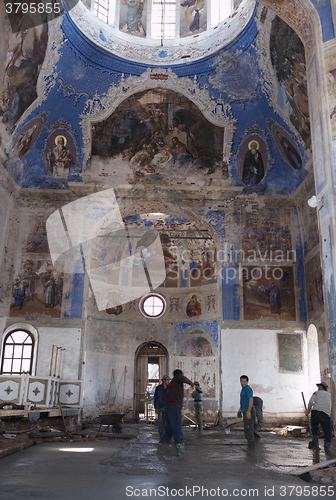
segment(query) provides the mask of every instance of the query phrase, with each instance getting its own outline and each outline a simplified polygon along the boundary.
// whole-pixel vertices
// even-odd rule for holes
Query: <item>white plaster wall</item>
[[[131,410],[133,406],[134,382],[134,355],[113,354],[108,351],[104,352],[90,352],[86,359],[85,380],[83,399],[83,405],[88,412],[95,412],[109,407],[113,407],[113,411],[122,413]],[[125,376],[125,365],[127,371]]]
[[[75,328],[40,327],[37,329],[39,338],[38,343],[37,363],[36,376],[42,377],[49,376],[52,351],[53,345],[67,349],[62,353],[62,364],[60,374],[60,378],[64,380],[78,380],[79,367],[80,361],[81,329]],[[60,349],[58,354],[60,357]]]
[[[222,375],[223,398],[222,411],[224,417],[230,417],[235,416],[240,404],[239,400],[241,387],[239,379],[242,374],[246,374],[249,378],[249,383],[253,390],[255,395],[263,398],[265,419],[268,417],[273,419],[300,418],[304,416],[304,409],[301,392],[303,390],[306,400],[310,397],[309,390],[307,343],[305,332],[296,330],[291,332],[278,330],[225,329],[221,331]],[[284,373],[279,371],[278,347],[277,342],[277,333],[302,333],[303,361],[303,370],[299,373]]]

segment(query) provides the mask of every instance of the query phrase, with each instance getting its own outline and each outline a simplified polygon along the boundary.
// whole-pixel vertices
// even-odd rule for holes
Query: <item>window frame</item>
[[[139,301],[139,309],[141,313],[145,318],[150,319],[157,319],[162,317],[165,313],[167,308],[167,304],[166,300],[163,295],[160,294],[155,292],[151,292],[141,297]],[[155,297],[159,298],[162,302],[163,307],[161,312],[157,315],[150,315],[145,312],[144,308],[144,304],[147,299],[152,298],[150,297]]]
[[[37,352],[38,340],[38,333],[36,329],[32,326],[27,324],[22,323],[18,323],[6,328],[3,333],[1,345],[1,367],[0,374],[8,376],[19,376],[24,373],[28,373],[31,375],[35,375],[36,371]],[[30,367],[29,371],[23,371],[19,373],[13,373],[3,372],[5,348],[7,344],[7,340],[11,335],[17,331],[21,331],[27,333],[30,337],[32,341],[32,351],[30,361]],[[19,345],[25,345],[23,344],[16,344]],[[21,361],[22,363],[22,356]]]

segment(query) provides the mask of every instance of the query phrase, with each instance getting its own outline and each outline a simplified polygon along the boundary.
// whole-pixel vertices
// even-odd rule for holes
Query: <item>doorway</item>
[[[161,382],[162,376],[168,372],[168,354],[167,350],[162,344],[155,342],[148,342],[140,346],[136,353],[135,359],[136,367],[135,371],[136,375],[135,386],[135,420],[144,419],[148,422],[155,420],[154,400],[154,394],[156,386]]]

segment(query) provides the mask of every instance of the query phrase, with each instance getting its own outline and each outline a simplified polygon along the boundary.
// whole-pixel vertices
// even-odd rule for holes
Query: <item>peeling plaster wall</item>
[[[15,131],[1,123],[4,138],[1,159],[5,164],[0,202],[2,242],[0,248],[2,281],[0,310],[3,329],[18,318],[36,327],[40,333],[38,375],[48,374],[52,345],[57,343],[67,348],[64,360],[64,377],[84,377],[84,411],[95,413],[107,407],[133,409],[135,352],[142,343],[156,340],[167,348],[169,355],[169,373],[179,366],[189,378],[197,377],[208,392],[205,406],[212,415],[220,401],[221,383],[223,388],[222,411],[234,415],[239,403],[239,376],[246,371],[256,392],[265,400],[265,412],[275,419],[302,415],[301,390],[311,390],[318,363],[314,341],[308,346],[303,332],[303,373],[279,373],[277,332],[303,331],[312,321],[317,327],[321,376],[324,380],[330,377],[329,351],[335,369],[335,298],[333,249],[335,245],[333,196],[328,191],[333,184],[335,155],[328,137],[329,130],[325,115],[329,110],[331,134],[335,137],[335,44],[329,5],[323,8],[316,2],[322,25],[324,47],[318,40],[318,28],[311,33],[311,19],[301,14],[302,1],[298,9],[286,11],[286,19],[293,25],[298,24],[298,31],[305,44],[310,92],[314,97],[310,102],[314,147],[312,152],[306,148],[277,101],[278,84],[269,59],[269,37],[273,13],[260,5],[242,33],[226,47],[209,57],[186,65],[175,64],[158,67],[124,60],[93,46],[67,16],[49,26],[49,45],[37,84],[38,99],[24,112]],[[189,289],[161,290],[169,298],[180,298],[179,309],[169,300],[167,316],[154,322],[142,318],[135,302],[119,316],[108,319],[106,311],[98,312],[88,299],[88,284],[80,273],[64,276],[62,304],[50,310],[44,308],[42,285],[39,294],[42,310],[32,312],[33,300],[20,311],[13,311],[12,283],[30,258],[41,275],[50,259],[39,232],[49,214],[69,202],[108,187],[115,189],[125,207],[137,206],[139,214],[155,210],[150,202],[166,201],[182,212],[186,207],[213,228],[219,250],[230,260],[230,252],[241,251],[248,242],[255,249],[269,239],[260,236],[265,227],[279,226],[273,244],[273,251],[285,237],[286,216],[281,214],[288,210],[292,246],[297,258],[287,266],[288,284],[284,286],[291,295],[290,307],[274,315],[266,305],[247,294],[243,278],[228,279],[227,272],[237,271],[247,263],[240,259],[221,261],[221,280],[215,288],[215,308],[211,308],[196,321],[186,317],[181,304]],[[174,109],[197,105],[206,118],[223,132],[223,162],[212,169],[176,175],[173,167],[161,176],[152,170],[137,172],[125,158],[90,158],[91,126],[117,114],[119,104],[138,95],[147,99],[158,90],[177,93],[166,124],[171,125]],[[324,294],[328,312],[328,329],[325,324],[323,305],[308,285],[318,285],[311,277],[319,252],[319,244],[316,240],[316,211],[307,212],[307,199],[314,193],[312,156],[314,160],[317,195],[325,194],[325,205],[320,212],[325,289]],[[259,139],[266,166],[264,178],[255,188],[242,183],[242,165],[252,136]],[[48,151],[55,146],[56,131],[66,137],[74,163],[72,173],[67,178],[55,175],[48,162]],[[214,349],[213,356],[181,355],[183,342],[193,336],[193,327],[200,329]],[[302,160],[301,170],[291,165],[276,139],[276,127],[284,133]],[[26,150],[20,148],[20,137],[37,122],[38,131]],[[5,59],[5,46],[9,37],[8,23],[4,22],[0,50],[0,68]],[[214,332],[222,320],[221,354]],[[279,265],[272,257],[265,263],[274,267]],[[254,235],[246,237],[246,230],[255,229]],[[265,265],[261,258],[250,265]],[[327,67],[324,74],[322,50]],[[124,389],[123,377],[125,366],[127,370]],[[308,371],[308,363],[313,363],[313,371]],[[34,251],[26,250],[32,242]],[[223,371],[219,375],[220,358]]]

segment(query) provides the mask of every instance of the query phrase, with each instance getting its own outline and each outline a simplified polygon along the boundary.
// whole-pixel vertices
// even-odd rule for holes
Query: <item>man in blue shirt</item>
[[[253,405],[253,391],[248,384],[248,378],[245,374],[240,377],[241,388],[242,387],[240,395],[240,408],[237,414],[239,418],[243,415],[244,429],[245,436],[248,442],[248,447],[254,447],[255,443],[254,430],[256,415],[255,409]]]
[[[160,438],[164,435],[165,431],[165,413],[166,395],[168,384],[169,386],[170,379],[168,375],[164,375],[162,378],[162,384],[158,385],[155,390],[154,397],[154,405],[155,411],[158,415],[158,429]]]

